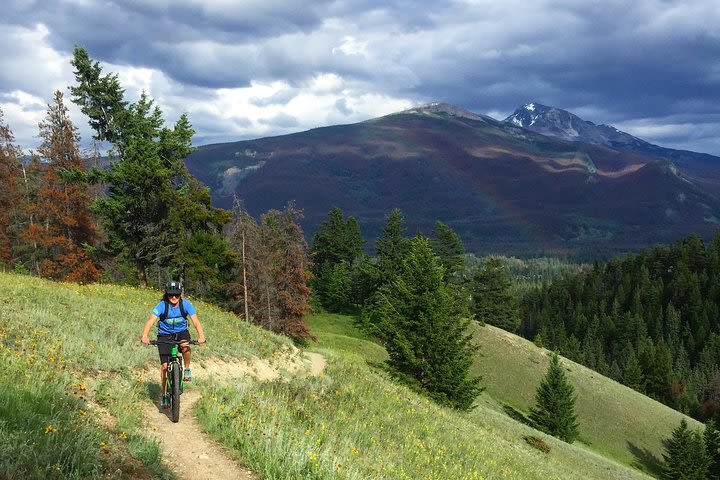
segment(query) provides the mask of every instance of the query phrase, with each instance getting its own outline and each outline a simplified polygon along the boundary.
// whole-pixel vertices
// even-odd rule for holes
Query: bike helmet
[[[165,284],[164,293],[167,295],[177,295],[181,294],[183,289],[182,284],[178,281],[172,280]]]

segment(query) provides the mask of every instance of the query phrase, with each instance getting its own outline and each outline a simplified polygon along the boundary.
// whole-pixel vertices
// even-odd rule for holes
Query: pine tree
[[[116,258],[123,259],[133,266],[140,284],[147,285],[149,268],[154,268],[160,277],[183,276],[187,289],[211,296],[222,295],[213,279],[223,276],[222,268],[232,261],[228,258],[218,261],[218,256],[229,256],[229,252],[217,254],[227,247],[222,237],[222,228],[231,218],[230,212],[212,207],[209,190],[189,174],[183,159],[192,152],[191,140],[194,133],[187,116],[183,114],[171,129],[166,127],[160,110],[144,91],[135,103],[127,102],[116,74],[104,75],[98,62],[92,61],[84,49],[75,47],[72,63],[75,68],[76,86],[72,87],[73,100],[89,118],[97,140],[110,142],[112,161],[108,170],[95,170],[79,177],[106,183],[107,196],[96,201],[93,209],[103,217],[103,228],[108,237],[105,247]]]
[[[471,378],[469,372],[475,353],[467,329],[469,322],[467,311],[450,286],[443,281],[443,268],[434,254],[427,238],[419,236],[408,242],[406,251],[400,259],[398,272],[389,283],[381,287],[364,313],[387,349],[390,358],[388,362],[389,366],[411,384],[425,391],[438,401],[459,409],[470,409],[475,397],[480,393],[479,378]]]
[[[271,210],[262,217],[262,226],[266,243],[270,248],[269,256],[271,277],[276,288],[275,299],[277,306],[278,316],[272,330],[302,341],[308,339],[315,339],[303,318],[309,307],[309,298],[310,290],[307,283],[311,279],[306,253],[307,245],[299,222],[304,214],[291,202],[281,211]]]
[[[85,171],[85,165],[78,148],[79,136],[76,128],[69,117],[61,91],[56,91],[53,105],[49,105],[46,118],[39,124],[40,137],[44,140],[38,151],[42,157],[44,167],[36,200],[33,204],[32,221],[26,231],[27,237],[42,248],[39,274],[53,279],[86,283],[96,281],[101,271],[84,246],[90,247],[94,245],[99,236],[90,210],[90,198],[87,192],[87,185],[79,182],[65,182],[61,176],[65,170]]]
[[[707,454],[704,440],[699,432],[690,430],[684,418],[678,427],[672,433],[670,438],[664,440],[665,453],[663,453],[664,463],[664,478],[671,480],[703,480],[707,477],[710,460]]]
[[[703,439],[705,444],[706,452],[708,456],[709,463],[707,475],[707,479],[720,480],[720,432],[715,421],[711,419],[706,424],[703,435]]]
[[[17,229],[18,207],[21,203],[20,189],[21,167],[20,159],[21,155],[20,149],[13,144],[14,138],[9,126],[5,124],[2,110],[0,110],[0,265],[10,266],[14,259],[13,250],[18,241],[18,237],[12,233]]]
[[[473,301],[473,311],[476,320],[482,324],[490,324],[511,332],[517,331],[520,323],[519,311],[516,300],[512,294],[510,278],[501,260],[493,257],[488,259],[482,267],[476,270],[471,282],[470,288]]]
[[[328,220],[323,222],[313,236],[309,254],[312,261],[311,270],[313,274],[312,286],[314,296],[318,299],[321,305],[329,310],[338,312],[348,310],[354,305],[352,269],[356,266],[358,259],[362,256],[364,243],[357,221],[352,216],[345,219],[342,212],[339,208],[333,208],[328,214]]]
[[[622,371],[622,383],[635,390],[641,392],[644,390],[644,382],[640,366],[634,351],[629,344],[626,352],[626,356]]]
[[[299,222],[303,214],[290,203],[282,210],[271,210],[261,216],[260,223],[256,222],[242,207],[236,199],[233,211],[234,215],[228,230],[228,240],[240,256],[240,264],[233,270],[232,279],[228,285],[228,299],[226,303],[231,310],[266,329],[289,336],[302,341],[309,338],[314,338],[303,318],[308,309],[309,289],[307,285],[311,275],[308,269],[306,251],[307,246]]]
[[[389,280],[395,277],[399,273],[400,265],[408,247],[408,240],[406,237],[406,229],[403,215],[401,211],[396,208],[391,211],[386,217],[386,223],[381,233],[376,242],[375,248],[378,260],[378,267],[381,279]]]
[[[440,221],[436,221],[431,238],[431,243],[436,255],[439,257],[441,265],[445,268],[445,280],[455,283],[462,283],[465,267],[465,262],[464,257],[465,253],[465,249],[461,240],[457,233],[451,228]]]
[[[567,380],[558,355],[553,353],[547,372],[538,389],[535,396],[536,404],[530,411],[530,419],[537,428],[566,442],[571,443],[576,439],[579,433],[577,419],[574,410],[576,399],[572,385]]]
[[[343,262],[351,266],[358,257],[362,254],[365,242],[361,235],[358,223],[352,215],[345,220],[343,213],[339,208],[335,207],[328,214],[328,220],[322,222],[312,238],[312,244],[309,252],[314,264],[313,274],[317,274],[322,266],[328,263],[334,265]]]

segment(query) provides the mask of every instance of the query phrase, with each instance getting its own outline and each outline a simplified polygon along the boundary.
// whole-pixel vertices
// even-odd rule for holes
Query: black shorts
[[[158,334],[157,339],[160,341],[166,341],[170,340],[179,341],[186,340],[184,341],[190,342],[191,338],[190,336],[189,329],[181,332],[173,334]],[[158,343],[157,346],[161,364],[168,362],[171,356],[172,347],[173,345],[169,343]]]

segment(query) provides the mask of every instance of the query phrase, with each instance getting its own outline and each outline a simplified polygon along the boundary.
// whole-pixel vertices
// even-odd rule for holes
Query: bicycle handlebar
[[[185,341],[173,340],[150,340],[150,345],[154,345],[155,346],[159,344],[180,345]],[[197,340],[190,340],[188,343],[192,345],[200,345]],[[206,340],[205,344],[206,342],[207,344],[207,338]]]

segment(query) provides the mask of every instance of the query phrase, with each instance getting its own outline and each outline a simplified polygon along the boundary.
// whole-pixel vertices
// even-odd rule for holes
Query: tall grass
[[[463,413],[440,407],[406,388],[394,383],[382,372],[369,366],[365,360],[376,361],[383,358],[382,349],[369,347],[366,338],[356,339],[356,348],[351,347],[354,335],[362,336],[352,324],[350,318],[336,315],[319,315],[308,319],[328,361],[326,371],[317,378],[292,378],[266,383],[245,383],[209,386],[198,405],[199,419],[215,437],[235,450],[248,465],[267,479],[468,479],[477,478],[510,479],[643,478],[643,474],[577,446],[572,446],[542,434],[481,403],[473,412]],[[543,453],[524,439],[536,435],[551,448],[549,453]]]
[[[159,292],[111,285],[79,285],[52,282],[28,276],[0,273],[0,444],[0,478],[174,478],[162,464],[157,442],[142,435],[143,418],[141,404],[151,400],[158,389],[145,383],[141,375],[149,365],[157,367],[157,350],[140,345],[139,336],[147,316],[160,297]],[[194,350],[194,359],[201,362],[211,354],[222,357],[268,357],[289,341],[237,321],[236,317],[202,302],[195,302],[211,347]],[[112,426],[100,422],[105,411],[113,416]]]
[[[581,445],[567,445],[508,418],[495,398],[484,395],[475,411],[464,413],[442,408],[392,381],[367,363],[384,360],[385,351],[356,330],[348,316],[321,316],[308,319],[321,343],[315,347],[329,359],[326,371],[314,379],[291,374],[271,383],[246,380],[212,383],[212,379],[195,378],[191,387],[204,389],[196,411],[203,426],[234,451],[242,461],[266,479],[467,478],[640,478],[643,474],[603,457]],[[139,345],[138,337],[147,315],[159,298],[158,292],[116,286],[59,284],[24,276],[0,274],[0,340],[3,368],[0,372],[0,465],[0,476],[34,478],[86,478],[116,476],[123,478],[171,478],[171,474],[160,466],[158,445],[142,436],[142,414],[138,405],[151,399],[158,387],[143,380],[146,369],[157,365],[156,350]],[[236,320],[235,316],[196,301],[209,345],[193,349],[193,361],[202,363],[212,355],[229,359],[270,358],[289,344],[287,340]],[[546,454],[525,439],[534,435],[551,448]],[[114,425],[98,421],[102,408],[114,415]]]

